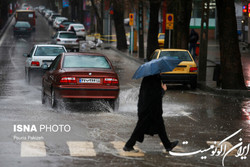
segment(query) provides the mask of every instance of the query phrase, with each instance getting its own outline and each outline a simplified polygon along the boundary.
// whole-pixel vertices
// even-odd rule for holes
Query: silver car
[[[43,71],[41,67],[43,64],[47,64],[49,66],[56,57],[57,56],[62,53],[65,52],[67,52],[66,48],[62,45],[55,45],[42,44],[38,45],[34,45],[29,54],[25,54],[22,56],[25,56],[27,58],[25,64],[25,78],[28,83],[30,83],[31,79],[31,78],[34,74],[38,75],[39,73],[43,73]]]
[[[68,31],[70,32],[66,31],[58,31],[52,38],[52,43],[55,44],[64,45],[67,50],[74,51],[79,51],[79,38],[78,40],[77,36],[75,32]]]

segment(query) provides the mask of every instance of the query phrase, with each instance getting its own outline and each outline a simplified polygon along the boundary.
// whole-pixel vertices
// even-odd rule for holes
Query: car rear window
[[[72,22],[71,22],[66,21],[62,22],[62,24],[67,25],[71,24]]]
[[[52,15],[52,19],[56,19],[54,18],[59,17],[62,15]]]
[[[165,34],[160,34],[159,37],[159,39],[165,39]]]
[[[74,33],[60,33],[59,38],[77,38],[76,34]]]
[[[164,56],[176,58],[183,61],[192,61],[192,60],[188,52],[186,51],[161,51],[160,56],[158,57],[162,57]]]
[[[73,25],[74,28],[79,29],[83,29],[85,28],[81,25]]]
[[[68,56],[65,56],[63,64],[64,69],[65,68],[100,68],[109,69],[111,68],[108,62],[104,56],[100,56],[82,55],[72,55]]]
[[[31,27],[29,23],[27,22],[17,22],[15,26],[16,27],[23,27],[30,28]]]
[[[35,17],[34,16],[34,12],[17,12],[17,14],[16,15],[18,20],[21,20],[19,19],[23,20],[31,18]]]
[[[63,18],[59,17],[61,18],[56,18],[57,21],[60,22],[64,20],[67,20],[67,18],[61,17]]]
[[[42,47],[38,47],[35,53],[35,56],[57,56],[62,53],[65,52],[66,52],[63,47],[56,47],[48,46],[44,46]]]

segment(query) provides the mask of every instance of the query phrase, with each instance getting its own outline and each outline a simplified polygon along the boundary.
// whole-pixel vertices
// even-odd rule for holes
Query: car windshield
[[[109,69],[111,68],[105,57],[101,56],[82,55],[71,55],[69,56],[65,56],[64,62],[63,65],[64,68],[102,68]]]
[[[52,18],[55,19],[55,18],[61,16],[59,15],[52,15]]]
[[[72,23],[73,22],[62,22],[63,25],[68,25]]]
[[[60,33],[59,38],[77,38],[76,34],[74,33]]]
[[[161,51],[160,56],[158,57],[162,57],[164,56],[176,58],[183,61],[192,61],[192,60],[188,52],[186,51]]]
[[[29,23],[27,22],[17,22],[15,26],[16,27],[21,27],[30,28],[31,27]]]
[[[60,17],[55,19],[59,22],[63,22],[61,21],[66,20],[68,19],[64,17]]]
[[[35,56],[57,56],[62,53],[65,52],[64,48],[62,47],[44,46],[40,47],[38,47],[35,53]]]

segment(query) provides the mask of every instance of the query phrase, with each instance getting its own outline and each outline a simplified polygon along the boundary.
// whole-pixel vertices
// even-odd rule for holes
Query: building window
[[[190,26],[190,28],[194,28],[197,29],[201,28],[202,9],[202,0],[193,0],[193,9],[191,17]],[[216,12],[216,4],[215,0],[210,0],[210,2],[209,9],[210,7],[209,16],[209,29],[215,29],[216,21],[215,10]]]

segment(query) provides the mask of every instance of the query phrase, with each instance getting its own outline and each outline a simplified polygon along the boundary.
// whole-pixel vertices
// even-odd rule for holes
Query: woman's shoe
[[[132,147],[128,147],[125,146],[124,145],[123,150],[127,152],[131,152],[138,153],[140,151],[138,150],[137,150]]]
[[[175,142],[171,142],[171,144],[169,148],[167,148],[165,149],[169,152],[170,151],[172,151],[172,149],[178,145],[179,141],[173,141]]]

